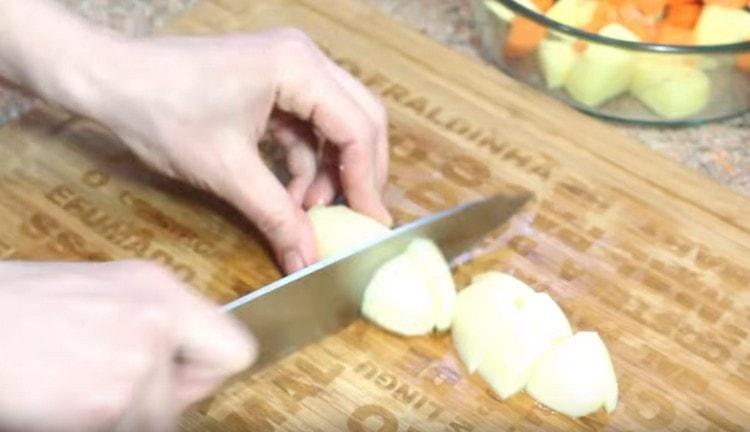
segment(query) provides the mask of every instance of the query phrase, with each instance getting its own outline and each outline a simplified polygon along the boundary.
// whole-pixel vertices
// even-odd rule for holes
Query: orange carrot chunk
[[[656,42],[660,44],[675,45],[690,45],[694,43],[694,34],[691,30],[681,27],[675,26],[665,22],[661,22],[657,24],[657,38]]]
[[[576,52],[580,54],[584,52],[588,47],[588,42],[580,39],[578,39],[573,43],[573,47]]]
[[[737,68],[743,71],[744,72],[750,73],[750,53],[745,53],[737,56],[736,64]]]
[[[546,12],[553,4],[555,0],[532,0],[533,4],[542,12]]]
[[[655,25],[632,20],[620,19],[620,23],[637,36],[643,42],[655,42],[657,35],[657,29]]]
[[[632,3],[627,3],[618,9],[619,18],[619,22],[639,37],[640,40],[644,42],[654,42],[656,39],[656,31],[655,20],[651,17],[646,16]]]
[[[594,33],[599,32],[604,27],[612,23],[617,21],[618,17],[617,8],[609,2],[604,1],[600,1],[597,5],[593,16],[591,22],[584,26],[584,30]]]
[[[632,0],[606,0],[606,4],[607,3],[618,9],[627,3],[628,3]]]
[[[644,16],[653,18],[657,18],[661,16],[665,8],[666,4],[666,0],[633,0],[634,5]]]
[[[695,25],[702,11],[702,5],[698,3],[683,3],[676,5],[669,5],[667,8],[665,17],[663,21],[673,26],[680,27],[687,29],[692,29]]]
[[[535,51],[546,35],[546,28],[535,22],[525,17],[518,16],[512,21],[504,49],[504,55],[509,58],[518,58],[529,54]]]

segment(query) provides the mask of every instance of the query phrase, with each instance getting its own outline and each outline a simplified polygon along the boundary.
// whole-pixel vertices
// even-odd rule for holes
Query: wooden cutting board
[[[449,335],[405,339],[360,322],[256,375],[245,378],[184,416],[184,431],[224,430],[389,431],[594,430],[742,431],[750,426],[750,218],[750,203],[727,189],[654,153],[618,134],[613,128],[586,117],[486,67],[441,46],[358,3],[341,0],[202,0],[188,13],[176,20],[169,31],[200,34],[293,25],[305,29],[341,64],[381,96],[389,108],[392,169],[386,200],[400,223],[483,195],[520,188],[534,191],[538,199],[487,241],[480,256],[454,273],[461,287],[472,274],[491,269],[511,272],[559,302],[577,330],[598,330],[610,349],[621,388],[619,408],[609,416],[603,413],[576,420],[548,411],[523,394],[504,401],[497,400],[478,376],[469,376],[455,355]],[[7,259],[102,260],[137,257],[163,262],[194,288],[222,303],[280,277],[251,226],[228,207],[206,195],[150,173],[113,138],[89,121],[46,107],[0,130],[0,256]]]

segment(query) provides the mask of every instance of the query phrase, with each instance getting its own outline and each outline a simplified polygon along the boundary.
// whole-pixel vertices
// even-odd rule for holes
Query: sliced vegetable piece
[[[392,332],[408,336],[425,334],[436,330],[445,330],[450,327],[454,314],[456,292],[449,266],[441,252],[431,239],[416,239],[411,242],[404,252],[387,262],[378,269],[368,285],[365,292],[362,307],[362,314],[371,321]]]
[[[631,3],[627,3],[618,9],[619,18],[618,22],[637,35],[640,41],[649,42],[653,42],[656,37],[656,20],[652,17],[645,16],[641,11],[637,9],[635,5]]]
[[[554,4],[546,13],[547,17],[564,24],[573,27],[582,28],[588,23],[592,21],[593,15],[597,7],[597,0],[557,0]]]
[[[703,10],[695,28],[696,36],[696,42],[703,45],[724,44],[739,42],[750,39],[750,12],[740,9],[729,8],[716,5],[707,5]]]
[[[589,43],[587,41],[580,39],[578,39],[573,43],[573,47],[576,53],[579,54],[583,53],[588,47]]]
[[[655,20],[661,17],[666,5],[666,0],[633,0],[634,5],[644,16],[649,17]]]
[[[669,45],[690,45],[694,43],[694,34],[691,30],[664,22],[660,22],[657,26],[657,43]]]
[[[448,329],[452,323],[455,306],[456,292],[455,284],[449,266],[442,253],[433,241],[426,239],[416,239],[408,246],[406,253],[410,254],[415,264],[416,269],[422,273],[427,280],[427,284],[432,293],[435,322],[435,326],[438,331],[443,331]]]
[[[626,91],[630,85],[635,57],[633,52],[615,47],[591,43],[573,67],[566,81],[565,87],[572,98],[586,106],[597,106]],[[620,24],[612,24],[601,30],[600,34],[617,39],[637,41],[638,37]]]
[[[667,6],[676,5],[687,3],[702,3],[702,0],[667,0]]]
[[[538,53],[540,66],[545,79],[546,84],[549,89],[554,89],[562,87],[579,56],[579,52],[576,49],[575,43],[565,40],[546,40],[541,43]]]
[[[665,16],[662,22],[670,26],[685,29],[693,29],[699,18],[703,7],[699,2],[687,2],[668,5]]]
[[[711,91],[711,82],[706,73],[694,66],[690,66],[684,63],[651,60],[639,62],[635,69],[631,90],[634,96],[661,117],[673,119],[686,117],[701,111],[708,103]]]
[[[545,293],[536,293],[520,297],[516,300],[514,309],[502,317],[499,330],[490,344],[478,368],[479,373],[502,399],[508,398],[524,388],[529,378],[529,373],[537,357],[552,347],[555,340],[573,335],[570,324],[559,306]]]
[[[409,254],[404,253],[390,260],[377,270],[367,287],[365,292],[361,310],[364,317],[381,327],[392,332],[407,336],[423,335],[431,332],[435,326],[435,316],[433,304],[433,293],[424,274],[415,265],[414,261]]]
[[[598,33],[604,27],[617,21],[618,17],[617,7],[611,3],[606,1],[599,1],[590,22],[583,27],[584,30],[594,33]]]
[[[573,417],[581,417],[594,413],[603,407],[610,413],[616,408],[619,391],[613,365],[607,349],[597,333],[584,331],[560,341],[552,348],[541,356],[533,366],[526,390],[534,399],[552,409]]]
[[[335,206],[319,206],[311,208],[307,213],[313,227],[317,243],[318,255],[323,259],[351,249],[366,242],[385,235],[390,232],[389,228],[370,218],[353,210],[346,206],[339,205]]]
[[[545,12],[554,4],[554,0],[532,0],[538,11]]]
[[[512,276],[496,272],[489,272],[475,278],[470,285],[459,292],[456,301],[456,308],[452,326],[453,341],[460,358],[470,373],[474,373],[484,357],[488,347],[499,330],[503,317],[513,313],[515,309],[515,301],[522,296],[535,293],[530,287]]]
[[[538,23],[528,18],[520,16],[516,16],[511,23],[510,29],[507,36],[504,48],[504,55],[509,58],[517,58],[525,56],[535,51],[546,35],[546,28]]]
[[[534,291],[524,282],[509,274],[497,271],[489,271],[475,275],[470,282],[472,286],[481,284],[494,285],[496,289],[509,292],[516,297],[533,293]]]
[[[744,53],[746,54],[741,54],[737,56],[736,64],[737,68],[743,71],[744,72],[750,73],[750,53]]]

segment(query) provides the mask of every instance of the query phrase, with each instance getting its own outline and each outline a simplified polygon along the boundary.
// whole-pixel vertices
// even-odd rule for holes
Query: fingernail
[[[386,226],[390,227],[392,226],[394,222],[392,217],[389,211],[384,207],[383,206],[382,215],[382,222],[387,225]]]
[[[319,197],[314,201],[314,205],[317,206],[324,206],[326,205],[326,201],[324,197]]]
[[[283,260],[282,264],[286,272],[290,274],[295,272],[304,268],[304,262],[299,252],[295,251],[288,251],[283,256]]]
[[[394,223],[394,222],[393,218],[389,215],[387,215],[384,219],[384,224],[388,227],[392,227]]]

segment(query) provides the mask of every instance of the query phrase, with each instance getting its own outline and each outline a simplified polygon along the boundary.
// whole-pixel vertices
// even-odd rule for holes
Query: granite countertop
[[[695,168],[742,194],[750,197],[750,152],[744,145],[750,143],[750,114],[738,118],[697,127],[683,128],[659,128],[616,125],[645,145],[685,165]],[[473,30],[469,12],[469,0],[356,0],[365,2],[417,29],[424,34],[466,54],[479,58],[476,35]],[[196,0],[57,0],[93,20],[130,34],[148,35],[171,17],[192,5]],[[17,116],[32,105],[31,101],[9,91],[0,89],[0,125]]]

